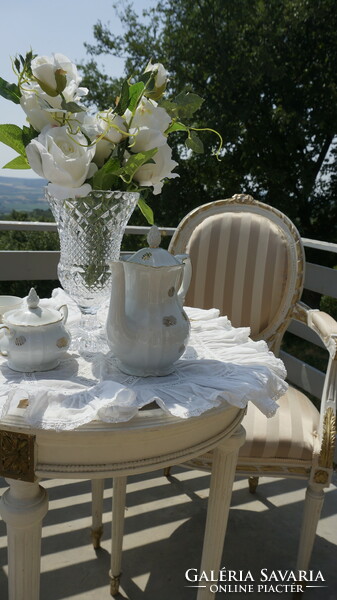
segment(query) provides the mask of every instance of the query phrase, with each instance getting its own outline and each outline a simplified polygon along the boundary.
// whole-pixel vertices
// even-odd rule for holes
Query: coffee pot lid
[[[136,263],[154,267],[171,266],[181,265],[183,263],[178,259],[175,256],[164,249],[159,247],[161,240],[161,234],[157,226],[153,225],[150,229],[147,237],[148,247],[139,250],[128,259],[128,262]]]
[[[8,312],[3,316],[7,324],[19,326],[37,326],[46,325],[58,322],[63,318],[59,311],[54,309],[40,306],[39,302],[40,300],[34,288],[31,288],[26,300],[26,305],[19,309]]]

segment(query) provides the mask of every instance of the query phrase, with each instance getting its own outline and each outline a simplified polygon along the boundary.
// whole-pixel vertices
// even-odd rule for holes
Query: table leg
[[[103,512],[103,505],[104,483],[104,479],[94,479],[91,481],[92,497],[92,520],[91,537],[94,549],[100,548],[100,542],[103,532],[102,516]]]
[[[111,596],[118,594],[121,572],[122,550],[124,526],[125,507],[126,489],[127,479],[125,476],[121,477],[114,477],[113,482],[112,516],[112,548],[111,552],[110,589]]]
[[[7,526],[8,546],[9,600],[39,600],[41,541],[42,520],[48,509],[48,499],[46,490],[39,486],[38,482],[30,483],[17,480],[8,479],[9,488],[3,495],[0,502],[0,513]]]
[[[229,512],[230,504],[239,448],[244,443],[245,435],[245,431],[241,425],[240,428],[228,439],[214,450],[206,522],[203,549],[201,562],[200,573],[205,572],[209,577],[212,570],[215,574],[220,571],[223,547]],[[211,591],[211,583],[207,583],[206,587],[200,587],[197,596],[197,600],[209,600],[214,598],[215,591]]]

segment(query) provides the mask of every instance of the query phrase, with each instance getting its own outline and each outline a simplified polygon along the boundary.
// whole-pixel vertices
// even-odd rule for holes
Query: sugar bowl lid
[[[148,247],[139,250],[126,261],[128,262],[136,263],[154,267],[171,266],[181,265],[181,260],[180,260],[166,250],[159,247],[161,240],[161,234],[157,226],[153,225],[150,229],[147,237]]]
[[[58,322],[62,319],[61,313],[57,310],[50,308],[40,306],[39,302],[40,300],[34,288],[31,288],[26,300],[26,305],[19,309],[8,312],[5,316],[6,323],[18,326],[37,326],[46,325]]]

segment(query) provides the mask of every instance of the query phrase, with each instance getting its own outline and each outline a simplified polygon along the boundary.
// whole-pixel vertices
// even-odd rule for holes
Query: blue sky
[[[121,25],[113,9],[113,0],[59,0],[55,3],[44,0],[13,0],[6,3],[1,12],[0,59],[0,76],[7,81],[16,82],[11,66],[11,58],[20,53],[24,55],[31,47],[36,54],[49,55],[53,52],[60,52],[76,62],[87,58],[84,46],[84,42],[94,43],[93,26],[99,19],[104,24],[109,24],[113,33],[120,33]],[[12,123],[22,126],[25,122],[25,116],[20,106],[0,97],[0,123]],[[1,169],[2,166],[15,157],[16,153],[0,142],[0,176],[13,177],[39,177],[30,170],[23,170]],[[123,61],[109,57],[102,57],[97,60],[108,74],[120,76],[123,71]],[[156,0],[134,0],[134,10],[140,14],[144,8],[156,5]]]

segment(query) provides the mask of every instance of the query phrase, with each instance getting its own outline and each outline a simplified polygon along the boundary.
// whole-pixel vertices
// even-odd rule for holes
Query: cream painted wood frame
[[[312,310],[300,301],[303,288],[305,257],[300,235],[292,222],[282,212],[247,195],[238,194],[230,198],[205,204],[190,212],[180,223],[171,241],[169,249],[173,254],[190,253],[193,271],[191,287],[186,298],[186,305],[204,308],[216,307],[230,318],[234,326],[251,326],[251,337],[256,340],[264,339],[274,353],[278,354],[283,335],[292,319],[303,322],[320,337],[330,355],[319,412],[304,394],[290,386],[286,395],[279,399],[280,407],[276,416],[268,420],[251,404],[243,421],[247,436],[246,442],[240,450],[236,473],[250,477],[250,491],[255,492],[259,476],[303,478],[308,480],[297,560],[297,569],[308,568],[319,518],[324,498],[323,489],[330,485],[333,466],[334,445],[336,436],[337,324],[329,315],[318,310]],[[210,470],[213,456],[211,452],[189,462],[188,467]]]

